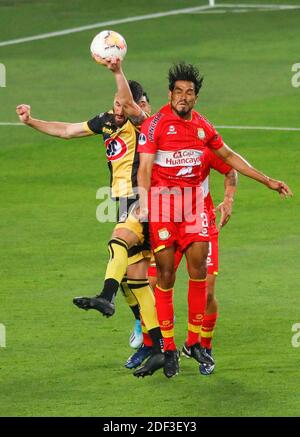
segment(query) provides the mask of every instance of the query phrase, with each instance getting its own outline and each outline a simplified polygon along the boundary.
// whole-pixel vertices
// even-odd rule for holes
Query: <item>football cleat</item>
[[[209,364],[201,363],[200,362],[199,367],[200,374],[204,375],[208,375],[212,374],[215,368],[215,363],[213,364]],[[206,351],[209,356],[211,356],[212,352],[211,349],[207,349],[206,347]]]
[[[185,344],[184,345],[182,349],[182,354],[188,358],[194,358],[198,363],[202,363],[210,365],[214,365],[214,361],[212,357],[207,353],[205,348],[200,345],[200,343],[197,343],[189,347]]]
[[[179,372],[179,355],[180,357],[179,351],[175,350],[169,350],[165,351],[165,358],[164,373],[167,378],[170,378],[176,376]]]
[[[141,322],[138,318],[135,322],[135,326],[130,336],[129,343],[130,347],[134,349],[138,349],[143,343],[143,336]]]
[[[114,314],[115,310],[115,305],[106,299],[99,296],[94,296],[96,297],[77,297],[73,299],[73,303],[78,307],[85,310],[93,309],[97,310],[107,317],[111,317]]]
[[[164,366],[165,362],[165,357],[164,353],[160,352],[158,353],[152,354],[143,366],[139,367],[133,374],[134,376],[139,377],[143,377],[151,375],[156,371]]]
[[[145,359],[150,356],[152,351],[152,347],[142,345],[134,354],[129,357],[125,364],[125,367],[129,369],[135,368],[142,364]]]

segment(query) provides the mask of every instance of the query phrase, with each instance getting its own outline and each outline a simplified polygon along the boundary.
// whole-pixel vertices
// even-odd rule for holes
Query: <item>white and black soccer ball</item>
[[[127,45],[124,37],[118,33],[114,31],[110,30],[104,30],[95,36],[91,44],[90,49],[92,54],[99,56],[104,59],[112,57],[116,57],[123,60],[127,52]]]

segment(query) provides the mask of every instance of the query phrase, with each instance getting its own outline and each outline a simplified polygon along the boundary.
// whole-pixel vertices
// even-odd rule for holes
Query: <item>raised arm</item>
[[[242,174],[255,180],[267,186],[269,189],[277,191],[281,197],[288,197],[292,195],[292,192],[288,186],[284,182],[273,179],[265,175],[253,167],[241,156],[235,152],[226,145],[225,145],[218,149],[213,151],[228,164]]]
[[[235,192],[236,192],[238,180],[238,174],[235,169],[231,169],[228,173],[224,175],[224,200],[216,207],[216,211],[219,211],[221,214],[220,221],[218,227],[219,229],[227,224],[231,216]]]
[[[30,105],[25,104],[17,105],[16,112],[18,115],[21,122],[43,133],[61,138],[67,139],[92,135],[93,133],[85,128],[85,123],[66,123],[62,122],[50,121],[39,120],[31,117],[31,109]]]
[[[117,87],[117,91],[118,99],[126,114],[131,120],[135,125],[141,125],[142,123],[147,117],[143,110],[141,108],[134,100],[127,80],[122,69],[122,61],[115,57],[104,59],[94,54],[92,55],[96,62],[106,66],[110,70],[112,71],[115,77]]]

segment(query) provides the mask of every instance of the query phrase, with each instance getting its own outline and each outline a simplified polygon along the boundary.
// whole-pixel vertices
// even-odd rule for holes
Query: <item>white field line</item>
[[[216,7],[227,8],[254,8],[252,9],[260,8],[264,8],[277,10],[288,10],[299,9],[300,7],[299,5],[292,5],[266,4],[254,4],[256,5],[250,4],[237,4],[239,5],[233,4],[220,4],[220,3],[216,5]]]
[[[290,127],[280,127],[260,126],[235,126],[219,125],[214,126],[219,129],[228,129],[247,130],[257,130],[276,131],[300,131],[300,128]]]
[[[0,42],[0,47],[5,47],[5,46],[18,44],[60,36],[76,33],[88,30],[120,24],[140,21],[160,18],[168,16],[192,13],[197,12],[206,11],[213,8],[250,8],[254,9],[265,8],[269,10],[286,10],[299,9],[300,6],[294,5],[275,5],[259,4],[257,5],[241,4],[236,5],[232,4],[217,4],[219,5],[212,6],[208,5],[167,11],[138,16],[129,17],[121,19],[100,22],[75,28],[71,28],[59,31],[46,33],[27,37],[4,41]]]
[[[249,126],[219,125],[215,125],[216,128],[220,129],[224,129],[245,130],[256,130],[277,131],[300,131],[300,126],[299,128],[293,127],[280,127],[260,126]],[[16,122],[0,122],[0,126],[25,126],[25,124]]]
[[[205,6],[201,6],[189,8],[179,9],[162,12],[155,13],[144,15],[129,17],[121,19],[106,21],[69,29],[37,35],[28,37],[15,39],[6,41],[0,42],[0,47],[17,44],[28,42],[36,40],[46,39],[50,38],[84,31],[102,27],[106,27],[118,24],[128,23],[159,18],[169,16],[182,14],[186,13],[190,13],[211,8],[211,6],[207,5]]]
[[[215,14],[236,13],[261,12],[280,11],[285,10],[300,9],[300,6],[295,6],[287,8],[287,7],[276,8],[267,6],[263,6],[259,7],[255,6],[255,10],[253,7],[253,4],[251,10],[250,7],[238,5],[237,4],[235,8],[230,8],[226,7],[229,5],[216,5],[215,8],[207,10],[199,11],[194,12],[194,13],[199,14]]]
[[[23,123],[11,122],[0,122],[0,126],[24,126],[24,124]]]
[[[300,9],[300,6],[296,5],[278,5],[256,4],[257,5],[249,4],[236,4],[238,5],[230,4],[218,4],[213,8],[209,8],[211,9],[195,12],[201,14],[223,13],[228,12],[228,13],[245,12],[256,11],[261,12],[276,11],[289,10]],[[185,13],[188,14],[188,12]]]

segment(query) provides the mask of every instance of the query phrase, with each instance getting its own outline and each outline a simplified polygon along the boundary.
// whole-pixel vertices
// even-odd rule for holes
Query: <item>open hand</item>
[[[284,182],[273,179],[270,178],[268,182],[268,188],[269,188],[278,192],[282,198],[289,197],[291,197],[293,194],[288,185],[285,183]]]
[[[116,72],[120,71],[121,67],[121,61],[119,58],[115,57],[103,58],[93,53],[92,54],[93,59],[97,62],[97,63],[107,67],[110,70],[114,72]]]
[[[221,203],[217,206],[215,210],[221,213],[220,221],[218,226],[218,230],[219,229],[226,225],[230,218],[232,213],[232,207],[233,199],[228,199],[230,198],[225,197],[222,203]]]

